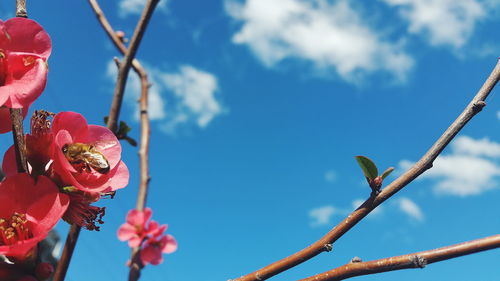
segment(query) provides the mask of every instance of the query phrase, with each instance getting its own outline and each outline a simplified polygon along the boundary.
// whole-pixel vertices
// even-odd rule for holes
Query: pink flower
[[[46,177],[42,176],[38,177],[36,184],[32,177],[27,174],[18,174],[8,177],[0,183],[0,254],[16,259],[22,259],[29,255],[30,251],[39,242],[45,238],[50,230],[54,227],[68,207],[69,201],[68,197],[64,194],[60,193],[55,184]]]
[[[167,225],[160,226],[157,222],[150,220],[152,215],[152,211],[150,208],[146,208],[142,211],[134,209],[127,214],[126,223],[120,226],[117,234],[120,241],[128,241],[129,246],[132,248],[140,247],[140,258],[143,265],[151,264],[156,265],[162,263],[163,261],[162,253],[173,253],[177,248],[177,243],[172,235],[162,235],[167,228]]]
[[[177,249],[177,242],[173,236],[169,234],[153,237],[152,237],[145,242],[142,247],[140,251],[140,255],[141,261],[144,266],[148,264],[157,265],[163,263],[163,253],[167,253],[167,254],[175,252]]]
[[[92,125],[88,125],[84,117],[80,114],[73,112],[61,112],[54,117],[52,125],[52,133],[54,136],[52,163],[54,173],[58,175],[65,186],[73,186],[82,191],[94,193],[97,192],[111,192],[124,187],[128,184],[129,176],[129,172],[125,164],[120,160],[121,156],[121,146],[115,135],[108,129],[102,126]]]
[[[126,218],[126,223],[121,225],[118,231],[117,235],[120,241],[128,241],[129,246],[132,248],[139,247],[145,238],[146,239],[149,235],[158,234],[158,232],[162,232],[166,229],[166,225],[160,227],[157,222],[153,221],[149,221],[152,215],[152,210],[149,208],[145,208],[143,212],[135,209],[129,211]]]
[[[0,20],[0,106],[4,105],[10,108],[25,108],[35,101],[45,88],[47,77],[48,69],[46,61],[51,52],[51,41],[49,36],[38,23],[32,20],[24,18],[13,18],[4,22]],[[0,123],[4,123],[3,119]]]

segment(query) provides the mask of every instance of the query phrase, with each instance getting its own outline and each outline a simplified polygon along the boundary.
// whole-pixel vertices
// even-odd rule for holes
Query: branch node
[[[332,251],[333,247],[334,246],[330,243],[331,244],[325,244],[324,247],[324,251],[328,252]]]
[[[477,113],[481,111],[486,105],[487,104],[483,101],[479,101],[475,103],[474,102],[472,109],[474,113]]]
[[[351,263],[358,263],[362,262],[362,259],[360,257],[356,256],[352,258],[350,262]]]
[[[119,59],[115,56],[114,58],[113,56],[113,61],[114,61],[116,66],[117,66],[118,69],[120,69],[121,63]]]
[[[410,260],[413,264],[415,268],[425,268],[425,267],[427,264],[427,260],[423,257],[419,255],[414,255],[410,257]]]
[[[424,168],[426,170],[428,170],[432,168],[433,166],[433,162],[429,162]]]
[[[257,280],[261,281],[264,280],[258,271],[255,275],[256,279]]]

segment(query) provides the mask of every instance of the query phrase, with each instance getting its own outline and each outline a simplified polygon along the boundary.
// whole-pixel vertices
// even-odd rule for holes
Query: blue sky
[[[365,155],[373,159],[381,169],[397,167],[390,181],[425,152],[463,109],[482,84],[500,56],[500,2],[493,0],[382,0],[376,1],[264,0],[191,1],[163,0],[154,15],[137,56],[149,71],[152,84],[150,113],[152,118],[151,167],[152,179],[148,205],[154,209],[153,219],[169,225],[169,231],[179,242],[179,251],[166,257],[163,265],[144,269],[142,280],[216,281],[236,278],[295,252],[321,237],[370,193],[353,156]],[[370,260],[434,248],[496,234],[500,226],[498,200],[500,193],[500,105],[497,88],[487,102],[487,107],[468,125],[435,162],[434,168],[388,201],[334,245],[334,250],[278,276],[272,280],[296,280],[342,265],[355,256]],[[111,61],[118,54],[98,24],[86,1],[67,1],[63,6],[56,1],[28,1],[28,15],[42,24],[52,37],[53,45],[48,83],[45,91],[32,108],[53,111],[77,111],[85,115],[89,123],[100,124],[108,113],[116,70]],[[115,199],[99,202],[108,208],[101,232],[83,232],[67,280],[124,280],[127,273],[128,246],[116,239],[116,231],[129,209],[134,208],[138,182],[137,150],[124,143],[123,158],[131,171],[130,185],[119,192]],[[498,251],[491,251],[428,266],[425,270],[409,270],[357,278],[361,280],[489,280],[498,274]],[[102,7],[115,29],[124,31],[130,38],[144,0],[101,1]],[[121,117],[133,127],[132,135],[137,138],[139,133],[136,113],[137,79],[131,74]],[[0,9],[3,19],[13,16],[14,4],[1,2]],[[11,135],[1,135],[0,148],[11,146]],[[64,237],[67,226],[61,223],[57,228]]]

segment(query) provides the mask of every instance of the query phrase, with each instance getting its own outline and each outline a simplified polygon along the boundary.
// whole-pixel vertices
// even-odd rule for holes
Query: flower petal
[[[25,53],[8,53],[8,70],[4,85],[0,86],[0,96],[7,96],[10,98],[4,102],[6,107],[13,108],[20,108],[29,107],[40,95],[45,88],[47,79],[48,69],[45,61],[36,55]]]
[[[175,239],[172,235],[168,234],[167,234],[163,237],[162,238],[162,245],[164,245],[162,251],[164,253],[172,253],[176,251],[178,247],[177,241]]]
[[[20,52],[27,52],[34,53],[46,58],[51,54],[51,39],[45,30],[35,20],[17,17],[8,20],[4,23],[5,29],[10,39],[3,48]]]

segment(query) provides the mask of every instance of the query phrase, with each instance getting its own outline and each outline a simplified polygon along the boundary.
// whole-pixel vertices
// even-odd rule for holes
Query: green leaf
[[[120,121],[119,129],[119,133],[125,135],[131,131],[132,129],[132,128],[128,126],[126,122],[122,121]]]
[[[107,124],[109,119],[109,116],[105,116],[104,119],[104,123]]]
[[[364,176],[369,179],[373,180],[374,179],[378,176],[378,170],[375,164],[368,158],[364,156],[357,156],[355,157],[359,165],[363,171]]]
[[[124,139],[131,145],[135,147],[137,146],[137,141],[134,139],[128,136],[127,135]]]
[[[394,171],[394,167],[390,167],[384,171],[382,175],[381,174],[382,179],[385,179],[390,173]]]

